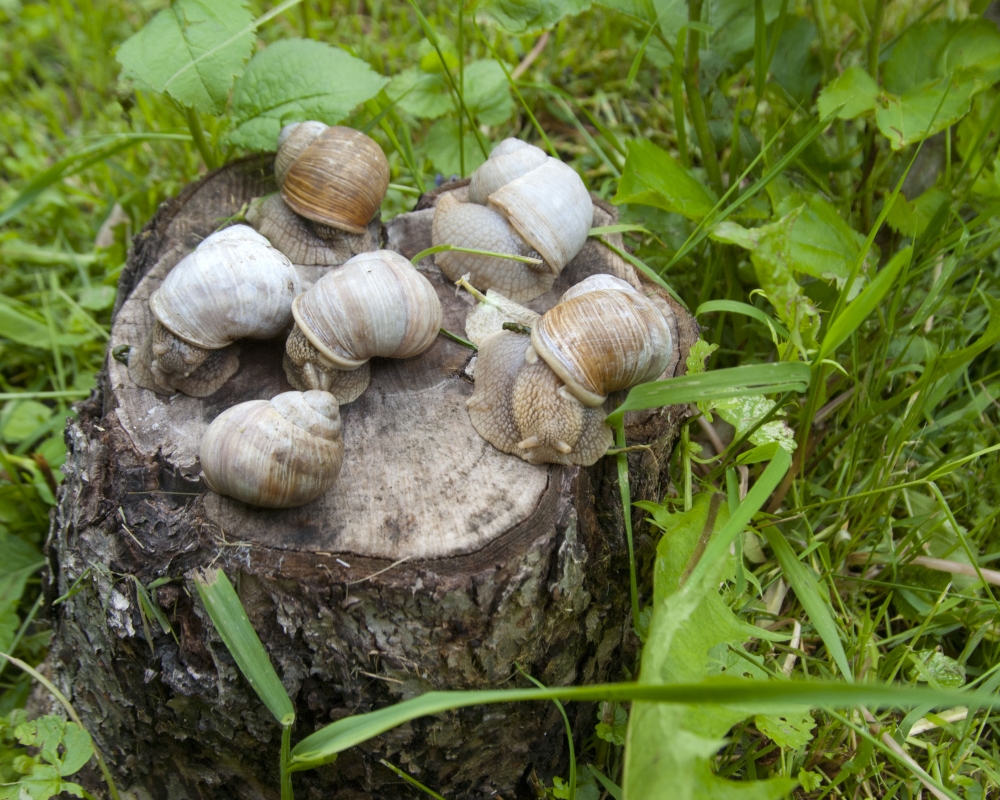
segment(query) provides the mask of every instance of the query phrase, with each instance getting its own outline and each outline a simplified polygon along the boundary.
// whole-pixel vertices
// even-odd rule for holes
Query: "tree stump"
[[[48,599],[76,590],[52,612],[55,631],[48,667],[84,719],[120,782],[136,798],[278,798],[279,728],[238,670],[207,617],[190,580],[194,570],[210,565],[226,568],[297,710],[293,742],[337,718],[381,707],[432,689],[513,687],[517,664],[548,685],[569,685],[621,679],[621,666],[634,651],[630,627],[627,551],[614,460],[606,457],[589,469],[532,464],[493,449],[473,431],[464,404],[474,388],[464,373],[472,353],[442,336],[430,350],[414,360],[374,360],[370,389],[342,411],[346,459],[338,484],[316,502],[289,511],[256,509],[206,490],[196,455],[200,437],[214,416],[235,403],[289,390],[281,367],[282,341],[242,343],[240,370],[226,386],[207,399],[158,395],[132,384],[125,366],[109,357],[96,389],[67,430],[70,456],[48,547],[54,577]],[[384,757],[451,798],[532,797],[527,777],[533,770],[546,781],[566,770],[566,745],[560,716],[551,704],[513,704],[469,709],[417,720],[341,755],[336,764],[294,776],[299,798],[396,798],[419,795],[378,762]],[[121,278],[110,347],[141,344],[152,320],[146,301],[170,268],[251,198],[274,190],[270,156],[240,160],[208,175],[163,206],[138,237]],[[629,456],[634,499],[660,497],[669,454],[685,409],[669,408],[628,415],[628,442],[650,446]],[[631,267],[592,239],[550,292],[529,305],[542,312],[570,285],[594,272],[612,272],[639,284]],[[387,245],[410,256],[429,245],[431,209],[440,191],[465,191],[461,183],[422,197],[416,209],[383,226]],[[426,258],[419,266],[441,296],[446,328],[462,334],[470,305]],[[675,305],[677,354],[669,374],[680,373],[697,328],[689,315]],[[148,592],[170,623],[169,632],[142,614],[136,586],[164,580]],[[595,723],[593,705],[571,709],[584,736]],[[611,224],[615,212],[595,199],[595,224]]]

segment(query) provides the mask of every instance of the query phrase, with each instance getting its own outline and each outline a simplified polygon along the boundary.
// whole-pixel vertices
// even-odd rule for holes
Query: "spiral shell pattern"
[[[281,196],[293,211],[313,221],[360,235],[379,208],[387,190],[390,178],[389,164],[379,144],[361,132],[342,126],[325,127],[317,134],[318,122],[306,122],[289,132],[279,148],[275,169],[281,188]]]
[[[601,406],[609,393],[655,379],[663,373],[671,357],[673,344],[667,321],[654,303],[629,286],[629,291],[604,288],[588,291],[561,302],[544,314],[532,331],[531,342],[535,351],[565,383],[568,390],[587,407]]]
[[[209,487],[219,493],[253,505],[268,508],[287,508],[309,503],[331,488],[338,477],[344,456],[339,409],[333,397],[325,391],[281,393],[269,401],[260,400],[241,403],[226,410],[213,421],[202,440],[200,452],[201,464]]]
[[[392,251],[382,250],[355,256],[342,266],[326,274],[310,289],[295,300],[292,311],[297,324],[312,345],[339,370],[357,369],[373,356],[407,358],[423,352],[433,343],[442,324],[443,312],[434,287],[406,258]]]
[[[273,338],[290,324],[292,300],[301,291],[298,275],[288,259],[270,245],[267,239],[246,225],[236,225],[211,235],[171,270],[162,284],[150,297],[150,307],[161,324],[180,339],[207,350],[220,349],[241,338]]]

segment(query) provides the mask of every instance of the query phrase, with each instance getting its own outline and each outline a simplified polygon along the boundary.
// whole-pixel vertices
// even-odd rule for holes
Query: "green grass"
[[[542,144],[539,127],[560,156],[580,171],[592,191],[610,200],[630,174],[631,142],[644,138],[668,153],[720,202],[709,215],[687,216],[670,196],[620,207],[633,257],[669,284],[700,315],[713,369],[799,361],[795,379],[809,391],[774,394],[798,444],[791,470],[737,542],[744,557],[721,595],[739,619],[789,634],[800,623],[796,641],[757,639],[734,655],[765,675],[921,684],[996,688],[1000,683],[1000,587],[911,562],[917,556],[1000,570],[1000,463],[990,448],[998,447],[1000,220],[998,94],[992,72],[966,115],[926,142],[893,151],[871,116],[819,125],[818,90],[851,65],[875,73],[885,89],[902,33],[918,21],[965,17],[969,3],[874,1],[864,21],[860,3],[792,0],[780,19],[781,3],[763,2],[742,29],[725,29],[721,3],[705,3],[705,24],[721,27],[719,37],[702,44],[700,73],[692,56],[672,67],[669,53],[684,37],[651,28],[642,2],[593,9],[553,24],[546,48],[516,83],[518,93],[473,134],[458,102],[429,119],[404,101],[364,103],[346,123],[370,130],[389,156],[393,184],[382,211],[386,218],[411,207],[415,190],[481,161],[481,148],[513,135]],[[35,182],[39,191],[0,227],[0,547],[17,556],[0,567],[0,644],[31,665],[43,659],[49,631],[36,619],[41,549],[65,451],[60,430],[74,400],[87,394],[103,361],[114,291],[129,241],[162,203],[206,170],[183,110],[163,96],[118,86],[113,49],[153,17],[160,3],[3,1],[0,13],[0,216]],[[957,796],[976,798],[1000,793],[996,716],[983,711],[908,735],[917,716],[875,709],[868,720],[856,712],[816,711],[812,737],[799,747],[775,743],[752,717],[736,725],[712,763],[717,774],[739,780],[806,775],[799,797],[917,797],[929,780]],[[262,43],[303,35],[343,47],[389,77],[417,66],[432,52],[413,8],[405,2],[311,1],[280,14],[257,33]],[[673,488],[634,531],[638,629],[647,630],[658,533],[702,491],[736,494],[743,469],[752,490],[770,455],[738,457],[758,444],[755,433],[718,424],[725,452],[716,453],[700,422],[691,421],[672,464]],[[775,301],[790,285],[772,275],[767,246],[740,244],[740,230],[772,223],[817,197],[840,219],[857,256],[839,265],[839,284],[812,268],[817,237],[773,246],[795,263],[795,307],[815,310],[818,328]],[[538,37],[507,34],[466,7],[460,29],[455,4],[420,3],[427,25],[463,65],[499,56],[510,74]],[[623,750],[604,727],[576,744],[579,759],[620,784]],[[24,704],[29,679],[8,665],[0,674],[0,715]],[[238,155],[225,141],[226,119],[199,115],[210,156],[220,162]],[[889,213],[884,202],[899,185],[911,211]],[[922,208],[916,198],[932,186],[946,205]],[[849,296],[852,271],[867,277],[861,295]],[[11,777],[10,760],[0,750],[0,784]],[[732,422],[734,412],[717,406],[712,415]],[[753,67],[770,64],[770,78],[762,82]],[[901,760],[884,734],[921,769]],[[270,6],[253,2],[255,17]]]

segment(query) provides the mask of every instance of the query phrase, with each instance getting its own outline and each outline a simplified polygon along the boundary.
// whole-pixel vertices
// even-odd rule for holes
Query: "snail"
[[[269,401],[258,400],[241,403],[226,410],[211,423],[201,442],[200,459],[207,483],[212,490],[256,506],[271,508],[290,508],[310,502],[328,490],[338,478],[344,456],[339,409],[334,396],[322,391],[289,392],[277,395]]]
[[[576,255],[586,242],[593,218],[593,204],[581,178],[572,168],[538,148],[516,139],[506,139],[493,150],[488,160],[473,173],[469,189],[470,203],[461,203],[452,194],[446,194],[438,201],[432,223],[432,245],[449,244],[461,247],[542,259],[542,264],[525,263],[502,258],[448,251],[437,254],[434,261],[452,281],[469,272],[472,284],[483,290],[493,288],[512,300],[522,302],[532,299],[550,289],[561,270]]]
[[[369,381],[369,359],[375,357],[408,358],[423,352],[432,345],[442,324],[443,312],[434,287],[406,258],[388,249],[356,255],[342,266],[330,271],[306,292],[296,298],[292,306],[295,326],[287,341],[284,366],[289,382],[297,389],[320,389],[331,392],[341,404],[353,401],[367,388]]]
[[[530,343],[523,334],[501,331],[490,334],[481,342],[475,366],[475,391],[467,403],[472,424],[483,438],[504,452],[515,454],[531,463],[594,464],[613,442],[602,407],[609,394],[660,377],[670,361],[673,348],[668,322],[656,304],[626,282],[608,275],[595,275],[568,290],[559,303],[539,318],[531,328]]]
[[[137,384],[161,393],[177,391],[196,397],[208,396],[218,390],[239,368],[238,349],[229,346],[241,338],[265,339],[274,337],[292,323],[291,303],[300,290],[299,276],[287,258],[271,246],[265,238],[248,226],[236,225],[210,235],[170,271],[161,285],[150,297],[149,304],[155,318],[154,326],[138,355],[129,362],[130,375]]]
[[[365,134],[347,127],[329,126],[316,120],[284,125],[277,141],[278,148],[274,168],[281,195],[270,195],[253,203],[247,211],[247,219],[294,263],[305,265],[339,266],[355,254],[377,248],[378,232],[369,230],[369,224],[376,215],[387,190],[390,178],[389,164],[379,145]]]

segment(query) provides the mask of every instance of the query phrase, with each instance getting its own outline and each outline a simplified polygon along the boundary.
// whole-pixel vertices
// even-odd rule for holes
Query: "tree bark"
[[[227,570],[297,710],[293,742],[335,719],[385,706],[428,690],[514,686],[518,665],[548,685],[568,685],[619,679],[635,648],[630,628],[627,550],[614,460],[607,457],[588,469],[530,464],[495,450],[476,435],[464,408],[473,386],[463,374],[472,352],[441,336],[430,351],[415,359],[374,361],[371,388],[342,412],[346,459],[338,483],[318,501],[294,510],[259,510],[207,491],[196,459],[199,438],[215,415],[235,403],[289,390],[280,366],[282,341],[243,343],[237,376],[210,398],[162,397],[132,384],[125,366],[109,357],[96,389],[66,431],[70,457],[48,546],[54,577],[48,592],[55,630],[48,666],[88,726],[119,781],[138,798],[277,798],[280,729],[243,678],[204,612],[191,581],[194,570],[211,565]],[[561,719],[552,704],[514,704],[467,709],[414,721],[341,755],[333,765],[294,776],[299,798],[391,798],[421,796],[378,763],[386,758],[450,798],[532,797],[527,775],[566,774],[566,742]],[[147,298],[174,264],[250,199],[274,190],[270,156],[247,158],[217,170],[164,205],[137,238],[120,282],[110,347],[141,344],[151,322]],[[667,463],[685,408],[672,407],[627,416],[628,443],[649,445],[629,455],[633,499],[660,498],[667,479]],[[592,239],[549,293],[529,305],[542,312],[570,285],[594,272],[611,272],[640,285],[632,267]],[[382,230],[387,245],[410,256],[429,245],[431,209],[441,191],[465,191],[461,182],[422,197],[415,211],[393,219]],[[439,291],[447,329],[462,334],[469,304],[426,258],[419,267]],[[679,374],[698,329],[690,316],[672,301],[677,356],[668,373]],[[165,579],[148,593],[169,621],[169,632],[142,614],[136,587]],[[579,736],[591,733],[595,719],[593,705],[571,709]],[[612,224],[614,210],[595,199],[595,224]]]

